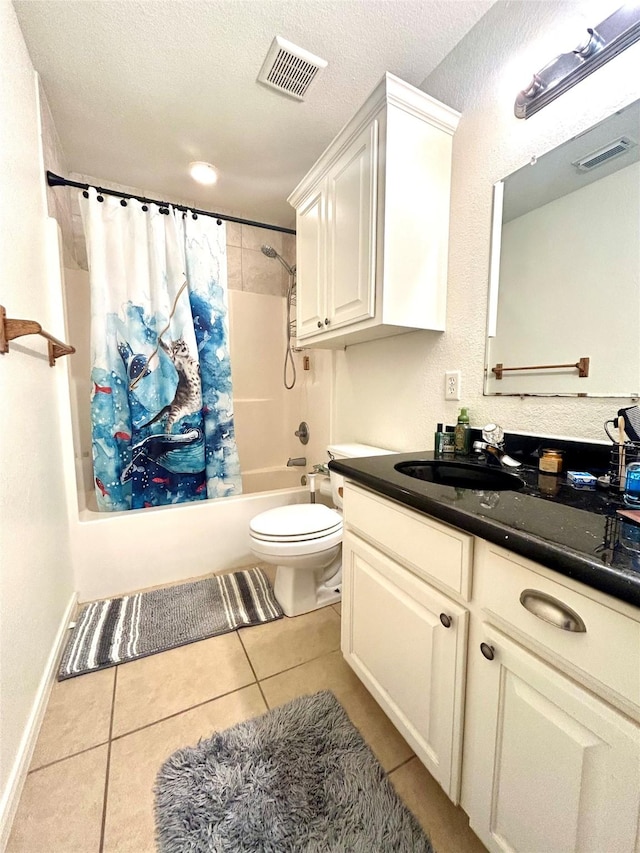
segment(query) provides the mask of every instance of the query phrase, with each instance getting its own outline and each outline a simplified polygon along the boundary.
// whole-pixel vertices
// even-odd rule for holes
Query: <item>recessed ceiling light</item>
[[[189,171],[192,178],[199,183],[206,185],[211,185],[215,184],[218,178],[217,172],[213,165],[209,163],[201,161],[198,161],[189,163]]]

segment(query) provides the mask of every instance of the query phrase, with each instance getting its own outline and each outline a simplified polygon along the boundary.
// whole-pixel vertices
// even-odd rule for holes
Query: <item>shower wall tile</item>
[[[231,222],[226,222],[226,240],[227,246],[242,247],[242,224]]]
[[[281,394],[274,398],[241,400],[234,394],[235,433],[242,472],[261,468],[286,465],[289,454],[285,448],[284,435],[285,426],[283,416]]]
[[[260,251],[262,245],[270,245],[280,254],[282,254],[282,233],[268,229],[262,228],[255,226],[242,225],[242,248]]]
[[[282,234],[282,255],[285,260],[290,266],[294,266],[296,263],[296,236],[292,234]]]
[[[283,296],[286,292],[286,272],[278,260],[267,257],[259,250],[243,248],[242,253],[243,285],[243,290],[251,292],[276,296]]]
[[[281,377],[284,352],[284,329],[282,315],[282,299],[268,296],[232,290],[229,294],[230,320],[230,351],[235,399],[257,399],[277,397],[281,398],[283,391]]]
[[[242,269],[242,248],[227,244],[227,274],[228,288],[231,290],[243,290]]]
[[[84,271],[88,271],[87,249],[82,220],[78,207],[78,212],[72,216],[72,231],[74,243],[74,252],[78,267]]]

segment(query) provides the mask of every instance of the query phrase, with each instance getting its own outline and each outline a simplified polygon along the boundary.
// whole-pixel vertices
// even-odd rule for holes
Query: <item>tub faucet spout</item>
[[[307,461],[306,457],[302,457],[292,458],[290,457],[287,462],[287,467],[306,467]]]

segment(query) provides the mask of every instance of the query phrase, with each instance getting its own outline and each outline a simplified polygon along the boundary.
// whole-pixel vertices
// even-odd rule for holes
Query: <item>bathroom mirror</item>
[[[495,184],[484,393],[488,395],[598,396],[639,397],[640,387],[640,104],[639,100]]]

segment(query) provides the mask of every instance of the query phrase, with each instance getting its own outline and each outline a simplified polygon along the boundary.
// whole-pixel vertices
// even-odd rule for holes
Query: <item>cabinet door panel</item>
[[[481,673],[475,681],[483,696],[475,711],[483,712],[476,725],[474,749],[476,760],[473,769],[477,787],[470,823],[490,850],[550,853],[617,851],[631,853],[635,848],[640,801],[640,727],[496,631],[486,629],[486,641],[495,647],[495,660],[487,661],[474,649],[470,666]]]
[[[343,651],[347,659],[431,772],[453,799],[457,800],[461,734],[462,685],[464,676],[464,654],[466,642],[467,612],[403,568],[352,535],[345,538],[343,574],[343,612],[344,616]],[[441,612],[450,618],[451,626],[446,629],[440,621]]]
[[[374,120],[348,147],[330,172],[328,180],[328,257],[327,294],[330,328],[374,317],[376,253],[376,219],[378,122]]]
[[[296,253],[297,257],[297,337],[302,338],[318,333],[323,324],[326,313],[325,290],[324,223],[324,194],[321,187],[297,211]]]

